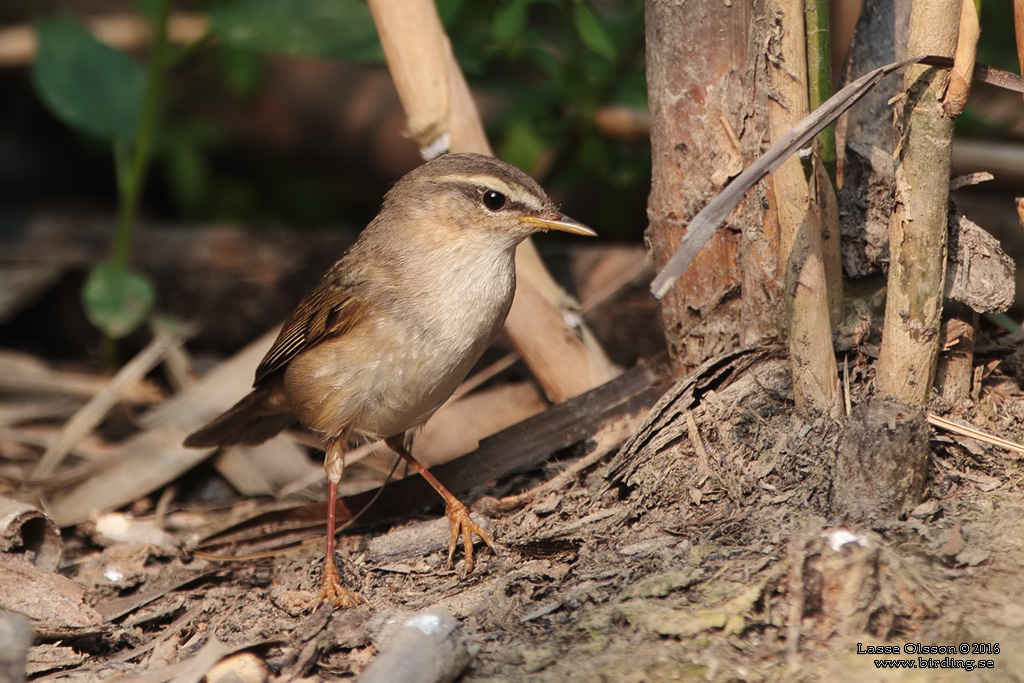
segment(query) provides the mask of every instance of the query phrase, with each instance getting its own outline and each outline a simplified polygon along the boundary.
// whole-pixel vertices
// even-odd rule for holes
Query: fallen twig
[[[975,439],[1013,452],[1024,456],[1024,446],[990,434],[971,426],[958,424],[929,412],[926,420],[933,426],[957,434]]]

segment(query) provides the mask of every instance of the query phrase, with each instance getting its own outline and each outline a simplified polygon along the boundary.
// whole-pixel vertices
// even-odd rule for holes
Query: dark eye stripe
[[[465,196],[472,201],[482,203],[482,194],[491,190],[504,194],[499,191],[492,189],[485,186],[460,182],[448,184],[456,188]],[[539,210],[536,206],[532,206],[524,202],[513,199],[506,194],[506,201],[501,211],[514,211],[526,214],[535,212]]]

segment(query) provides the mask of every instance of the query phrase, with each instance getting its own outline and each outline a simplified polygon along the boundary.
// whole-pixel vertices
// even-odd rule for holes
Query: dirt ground
[[[222,564],[137,543],[97,545],[95,525],[81,524],[66,539],[66,574],[87,587],[84,602],[108,618],[79,629],[62,629],[41,637],[30,651],[29,672],[35,680],[200,680],[214,662],[226,659],[228,667],[255,666],[256,677],[207,680],[321,680],[357,675],[382,651],[400,623],[421,610],[439,605],[458,621],[473,654],[462,681],[520,681],[1021,680],[1024,664],[1024,514],[1021,466],[1013,455],[964,437],[928,430],[926,495],[903,518],[844,520],[835,510],[836,463],[849,417],[805,422],[793,414],[786,361],[763,354],[746,364],[700,371],[665,396],[654,409],[608,422],[586,443],[560,452],[542,468],[499,481],[465,500],[492,521],[499,554],[478,545],[475,571],[445,570],[446,521],[406,521],[362,535],[342,535],[338,555],[345,581],[365,598],[365,605],[337,610],[316,603],[322,547],[242,563]],[[947,416],[1021,442],[1024,401],[1017,382],[997,369],[975,387],[976,398],[958,406],[931,406]],[[995,669],[880,670],[878,659],[991,662]],[[871,360],[863,356],[849,359],[852,402],[866,401],[872,382]],[[956,646],[955,654],[863,655],[871,646]]]

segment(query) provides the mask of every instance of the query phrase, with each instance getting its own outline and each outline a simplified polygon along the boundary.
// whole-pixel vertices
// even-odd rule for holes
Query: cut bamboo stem
[[[831,124],[816,136],[813,147],[813,158],[821,215],[822,256],[824,265],[830,318],[833,327],[843,319],[843,297],[839,215],[835,184],[837,163],[835,125]],[[809,110],[815,110],[833,94],[832,68],[830,56],[831,38],[829,19],[829,9],[827,0],[806,0],[805,12]]]
[[[787,305],[790,356],[796,406],[802,414],[832,413],[837,407],[837,366],[833,350],[828,295],[822,240],[822,214],[816,173],[806,173],[800,158],[792,157],[773,174],[773,185],[780,227],[780,262],[783,266],[784,289]],[[778,18],[777,45],[768,61],[773,97],[768,104],[773,140],[780,139],[809,112],[804,4],[803,0],[773,0],[771,12]]]
[[[880,394],[905,402],[924,405],[934,378],[941,339],[940,331],[947,252],[947,214],[953,121],[943,110],[942,99],[946,82],[945,71],[912,64],[905,73],[906,94],[896,155],[896,203],[889,225],[890,264],[884,325],[877,377]],[[951,56],[955,47],[961,6],[960,0],[915,0],[912,7],[908,43],[908,54],[931,54]]]
[[[943,350],[940,354],[937,368],[936,383],[940,388],[944,399],[952,405],[969,395],[972,388],[974,351],[979,318],[979,314],[964,305],[957,305],[954,312],[942,325]]]
[[[408,129],[425,156],[435,156],[445,151],[492,154],[480,118],[461,70],[455,60],[433,3],[429,0],[410,0],[400,3],[383,0],[370,0],[369,5],[378,29],[387,62],[409,120]],[[542,263],[533,243],[528,240],[517,250],[517,272],[519,288],[505,327],[515,347],[551,400],[560,402],[612,379],[619,372],[578,319],[569,324],[572,300],[554,281]]]

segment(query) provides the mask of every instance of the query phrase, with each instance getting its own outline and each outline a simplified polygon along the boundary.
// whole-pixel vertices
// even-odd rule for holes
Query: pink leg
[[[326,536],[326,548],[320,596],[321,600],[331,602],[337,607],[352,607],[364,601],[359,595],[342,586],[341,579],[334,560],[336,511],[336,501],[341,470],[340,458],[343,454],[344,444],[341,439],[336,439],[328,444],[325,465],[328,474],[329,484]]]
[[[447,567],[451,567],[459,535],[463,537],[464,552],[467,571],[471,572],[474,566],[472,534],[479,535],[493,552],[497,552],[488,533],[471,519],[468,508],[456,498],[404,447],[401,436],[386,439],[386,444],[428,481],[433,488],[441,495],[446,504],[446,514],[451,526],[451,531]]]

